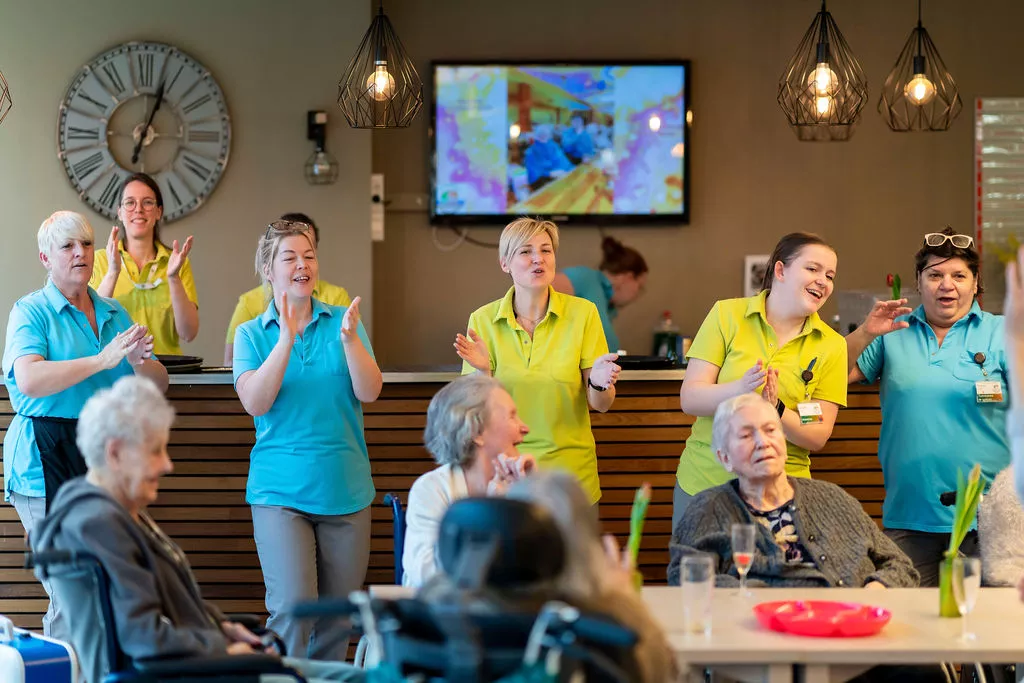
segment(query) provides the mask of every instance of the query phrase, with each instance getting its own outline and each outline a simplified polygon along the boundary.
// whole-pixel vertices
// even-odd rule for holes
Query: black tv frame
[[[430,65],[430,116],[428,134],[429,221],[431,225],[444,226],[493,225],[507,224],[519,214],[438,214],[436,210],[436,91],[437,67],[485,66],[532,67],[644,66],[682,66],[684,70],[684,103],[685,109],[683,127],[683,211],[677,214],[531,214],[535,217],[553,220],[559,224],[608,226],[617,225],[684,225],[690,223],[690,178],[691,138],[688,114],[692,110],[691,99],[692,65],[689,59],[663,59],[621,60],[579,60],[575,61],[557,60],[431,60]]]

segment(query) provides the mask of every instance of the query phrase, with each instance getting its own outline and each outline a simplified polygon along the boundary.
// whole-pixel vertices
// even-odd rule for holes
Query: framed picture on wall
[[[744,259],[744,269],[743,273],[744,291],[744,297],[749,297],[758,294],[761,290],[763,280],[770,256],[768,255],[746,255]]]

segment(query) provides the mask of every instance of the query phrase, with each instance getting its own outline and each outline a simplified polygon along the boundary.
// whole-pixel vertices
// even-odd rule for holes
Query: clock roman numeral
[[[190,129],[187,137],[189,143],[218,143],[220,140],[220,131],[215,131],[193,130]]]
[[[105,64],[102,68],[108,79],[119,95],[125,92],[125,85],[115,65],[113,64]]]
[[[170,93],[177,81],[183,70],[184,65],[179,65],[178,69],[175,73],[173,77],[169,80],[165,88],[165,94]]]
[[[74,164],[72,169],[75,174],[80,180],[84,180],[88,176],[99,168],[103,162],[103,156],[102,152],[97,152]]]
[[[154,68],[154,54],[137,54],[137,64],[141,87],[148,88],[153,86]]]
[[[182,107],[183,113],[188,114],[194,111],[212,99],[211,95],[207,93],[187,104]]]
[[[99,128],[82,128],[74,126],[69,126],[67,130],[67,139],[72,140],[99,140]]]
[[[212,169],[209,168],[196,159],[186,154],[187,155],[183,155],[183,166],[205,182],[209,178],[212,173]]]
[[[120,176],[116,173],[110,177],[99,199],[99,203],[105,206],[111,211],[115,210],[117,204],[121,182]]]
[[[182,206],[182,201],[175,187],[170,178],[168,178],[167,183],[169,191],[174,201],[177,206]]]
[[[106,112],[107,107],[108,106],[93,98],[87,94],[83,91],[78,91],[77,96],[87,101],[97,107],[102,112]]]

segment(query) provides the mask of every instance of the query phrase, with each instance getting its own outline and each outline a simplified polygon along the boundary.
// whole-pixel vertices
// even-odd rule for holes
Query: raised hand
[[[767,372],[763,361],[759,359],[754,366],[747,370],[736,382],[737,386],[741,389],[740,393],[748,393],[756,391],[766,382]]]
[[[175,239],[172,244],[172,250],[168,260],[167,274],[169,278],[178,276],[181,269],[186,259],[192,248],[193,242],[193,236],[189,236],[179,250],[179,242]]]
[[[880,336],[891,332],[909,327],[909,323],[905,321],[895,321],[896,317],[911,313],[912,309],[906,306],[907,298],[897,300],[881,301],[876,301],[861,327],[872,336]]]
[[[114,282],[118,279],[122,263],[120,255],[118,235],[120,229],[116,226],[113,226],[106,247],[106,251],[108,259],[107,277],[110,277]]]
[[[127,356],[133,365],[141,363],[148,338],[149,352],[151,356],[152,344],[152,337],[148,335],[148,329],[144,326],[135,324],[126,330],[116,335],[98,355],[102,370],[114,369]]]
[[[766,370],[765,382],[762,394],[765,400],[769,402],[772,406],[776,406],[779,400],[778,389],[778,379],[779,375],[778,370],[769,366]]]
[[[468,337],[460,333],[456,335],[456,340],[453,345],[458,355],[472,367],[478,371],[490,374],[491,369],[488,349],[480,336],[474,330],[468,329]]]
[[[361,296],[356,296],[347,309],[342,321],[341,330],[341,339],[343,343],[348,343],[358,338],[358,325],[360,320],[359,305],[361,301]]]
[[[590,383],[596,386],[607,388],[615,384],[622,368],[615,363],[618,357],[617,353],[610,353],[601,356],[595,360],[590,373]]]
[[[298,310],[288,302],[288,297],[286,294],[281,297],[278,313],[278,321],[280,333],[278,343],[285,344],[290,348],[294,342],[299,330],[300,323]]]

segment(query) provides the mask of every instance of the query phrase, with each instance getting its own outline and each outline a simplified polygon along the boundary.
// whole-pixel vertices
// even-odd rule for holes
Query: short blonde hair
[[[513,221],[504,228],[499,239],[499,260],[503,265],[509,263],[516,250],[543,232],[547,232],[551,240],[553,249],[557,252],[559,241],[558,228],[552,221],[535,219],[527,217],[523,217]]]
[[[94,242],[94,232],[87,220],[81,214],[71,211],[57,211],[42,222],[37,234],[39,252],[50,256],[52,248],[57,244],[70,240]]]
[[[317,240],[313,227],[305,222],[298,221],[278,220],[268,225],[266,230],[259,240],[255,258],[255,266],[256,274],[267,291],[271,290],[268,274],[272,264],[279,251],[281,241],[286,237],[302,235],[306,237],[315,254],[317,249]]]

